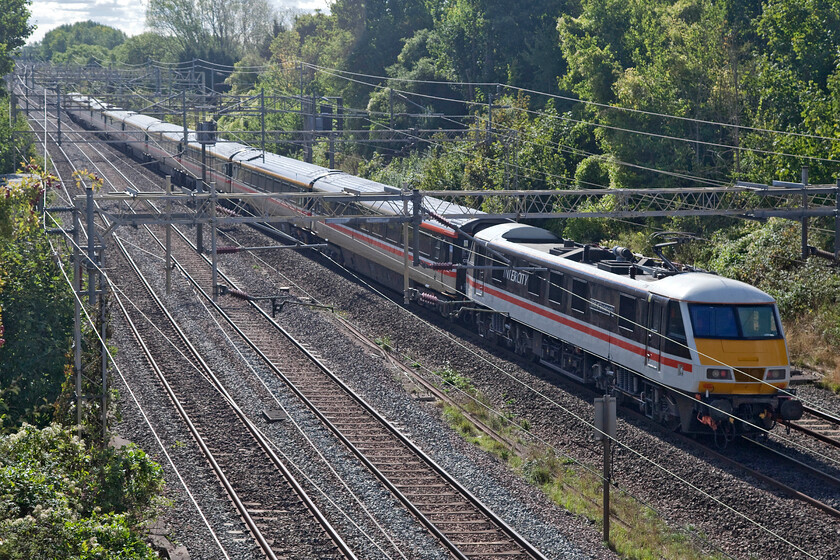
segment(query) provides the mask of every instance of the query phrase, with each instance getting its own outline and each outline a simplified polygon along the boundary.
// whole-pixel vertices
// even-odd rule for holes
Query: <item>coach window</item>
[[[398,244],[399,242],[399,235],[398,224],[390,223],[384,223],[385,229],[385,239],[393,243]]]
[[[446,257],[448,254],[448,250],[449,244],[445,240],[438,238],[434,238],[432,258],[438,262],[443,262],[447,260]]]
[[[619,328],[633,333],[636,320],[636,298],[621,294],[619,304],[619,313],[618,324]]]
[[[587,308],[588,298],[588,283],[582,280],[574,279],[572,281],[572,295],[571,308],[575,311],[581,313],[585,313]]]

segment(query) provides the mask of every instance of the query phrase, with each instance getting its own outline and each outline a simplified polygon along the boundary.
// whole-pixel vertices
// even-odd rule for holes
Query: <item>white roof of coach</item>
[[[125,119],[125,122],[134,126],[140,129],[145,130],[149,127],[160,122],[159,119],[145,115],[135,113]]]

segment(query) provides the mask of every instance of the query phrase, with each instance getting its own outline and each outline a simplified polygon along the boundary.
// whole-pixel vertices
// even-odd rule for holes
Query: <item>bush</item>
[[[119,450],[88,450],[83,442],[70,431],[55,424],[43,429],[25,424],[18,432],[0,438],[0,557],[9,559],[54,558],[116,558],[135,559],[156,558],[154,554],[143,542],[136,529],[140,521],[151,511],[163,481],[161,468],[133,445]]]

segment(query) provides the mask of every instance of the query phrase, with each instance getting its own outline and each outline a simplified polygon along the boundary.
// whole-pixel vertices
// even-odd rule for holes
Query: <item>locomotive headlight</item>
[[[786,370],[782,368],[778,369],[767,369],[765,376],[765,380],[770,381],[774,381],[781,380],[785,379],[786,375]]]
[[[707,371],[707,378],[715,380],[728,380],[732,379],[732,373],[731,369],[725,368],[708,368]]]

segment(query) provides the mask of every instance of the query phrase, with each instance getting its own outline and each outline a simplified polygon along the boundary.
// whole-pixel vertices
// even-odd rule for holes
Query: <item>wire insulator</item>
[[[429,266],[430,269],[435,270],[441,271],[442,270],[452,270],[454,267],[453,263],[431,263]]]
[[[440,303],[440,301],[433,293],[422,292],[419,297],[420,302],[431,305],[436,305]]]
[[[452,230],[457,231],[457,228],[450,221],[436,213],[432,211],[428,211],[429,215],[434,219]]]
[[[216,212],[224,214],[230,216],[236,216],[237,212],[226,207],[219,205],[216,206]]]
[[[241,250],[240,249],[239,247],[231,246],[222,246],[224,247],[219,247],[216,249],[216,253],[219,254],[237,253]]]
[[[245,292],[241,290],[233,288],[229,288],[226,294],[239,299],[247,300],[251,300],[251,296]]]

